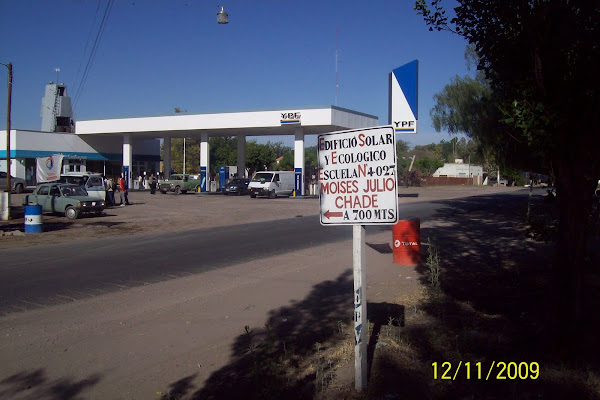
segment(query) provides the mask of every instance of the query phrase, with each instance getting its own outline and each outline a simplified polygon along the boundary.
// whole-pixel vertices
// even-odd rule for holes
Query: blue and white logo
[[[395,133],[417,133],[418,109],[418,60],[414,60],[394,70],[390,73],[389,122],[394,128]]]
[[[280,121],[281,125],[294,124],[300,124],[301,122],[301,113],[299,112],[288,112],[284,113],[281,113],[281,117]]]

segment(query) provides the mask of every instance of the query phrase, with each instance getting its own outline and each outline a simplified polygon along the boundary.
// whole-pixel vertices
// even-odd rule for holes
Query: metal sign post
[[[367,318],[366,285],[365,244],[365,228],[361,225],[353,225],[353,265],[354,287],[354,327],[355,349],[355,390],[363,390],[367,384],[367,344],[368,322]]]
[[[320,220],[322,225],[353,225],[354,324],[355,360],[355,388],[359,391],[367,387],[367,341],[368,326],[367,311],[365,249],[365,225],[394,224],[398,221],[397,205],[396,146],[394,127],[389,126],[322,134],[318,138],[319,179],[320,187]]]

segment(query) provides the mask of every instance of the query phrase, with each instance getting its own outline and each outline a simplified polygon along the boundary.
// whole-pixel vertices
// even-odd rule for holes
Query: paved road
[[[321,244],[338,242],[351,238],[351,226],[324,227],[319,224],[317,215],[298,218],[164,234],[157,233],[76,243],[5,250],[0,251],[1,266],[0,271],[0,316],[16,311],[41,307],[174,278],[285,253]],[[432,217],[442,209],[450,207],[466,211],[496,206],[523,200],[528,191],[457,199],[405,204],[400,209],[401,218],[420,218],[424,221]],[[367,228],[367,233],[391,228],[387,225]]]

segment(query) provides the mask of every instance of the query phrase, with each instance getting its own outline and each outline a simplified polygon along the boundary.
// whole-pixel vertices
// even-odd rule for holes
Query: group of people
[[[106,193],[106,203],[107,207],[120,206],[130,205],[128,198],[128,184],[126,178],[125,180],[122,174],[118,179],[108,176],[104,178],[104,182]],[[120,203],[116,205],[115,193],[117,190],[120,194]]]
[[[123,177],[123,174],[117,179],[107,175],[104,179],[104,182],[106,194],[106,203],[107,207],[121,206],[130,205],[128,198],[128,185],[127,180]],[[157,178],[152,173],[148,181],[150,185],[151,194],[155,194],[157,186]],[[115,192],[119,191],[120,197],[120,203],[116,205]]]

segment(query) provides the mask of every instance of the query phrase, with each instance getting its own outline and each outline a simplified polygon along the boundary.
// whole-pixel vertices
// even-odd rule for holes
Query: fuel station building
[[[378,126],[378,118],[371,115],[334,106],[307,108],[254,111],[169,115],[165,116],[74,121],[65,85],[50,83],[46,88],[46,94],[42,101],[42,131],[11,130],[11,174],[27,180],[28,187],[35,185],[35,158],[60,153],[64,154],[63,171],[90,171],[113,175],[124,173],[130,181],[144,171],[159,171],[161,158],[160,143],[163,142],[163,174],[168,177],[171,170],[171,138],[201,138],[200,158],[202,190],[207,191],[206,178],[210,176],[209,147],[209,138],[214,136],[237,137],[237,171],[245,171],[246,136],[267,136],[294,135],[294,169],[296,173],[296,193],[304,195],[304,146],[305,136],[350,129]],[[6,143],[0,140],[0,159],[6,160]],[[0,163],[0,170],[6,170],[6,161]]]

